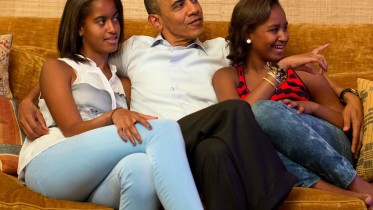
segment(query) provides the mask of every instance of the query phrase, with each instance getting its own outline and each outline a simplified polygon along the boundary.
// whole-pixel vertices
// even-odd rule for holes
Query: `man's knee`
[[[228,148],[225,143],[217,139],[206,139],[199,143],[194,154],[193,161],[192,169],[194,173],[198,187],[207,188],[207,189],[211,188],[212,181],[217,179],[217,176],[223,175],[220,170],[225,170],[226,167],[232,165],[232,162],[230,161],[230,157]]]
[[[245,101],[241,100],[228,100],[224,101],[219,103],[219,104],[226,109],[250,109],[250,104]]]
[[[198,145],[196,149],[195,156],[195,160],[197,164],[201,166],[216,167],[221,164],[225,163],[230,156],[229,149],[226,144],[218,139],[207,139],[198,144]]]

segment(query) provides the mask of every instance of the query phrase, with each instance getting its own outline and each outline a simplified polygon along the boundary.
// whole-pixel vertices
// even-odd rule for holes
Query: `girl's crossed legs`
[[[119,162],[128,155],[135,153],[145,153],[152,167],[152,171],[155,189],[162,204],[166,209],[202,209],[202,205],[191,173],[185,151],[185,144],[178,125],[176,122],[169,120],[151,120],[152,130],[148,130],[141,125],[137,124],[136,125],[144,143],[134,146],[129,142],[124,142],[117,133],[117,128],[113,125],[96,129],[71,137],[64,141],[46,150],[31,161],[26,169],[26,185],[30,188],[47,196],[66,200],[83,201],[87,200],[92,193],[108,176]],[[122,188],[126,186],[121,186],[121,193],[126,191]],[[125,202],[122,199],[121,204]]]

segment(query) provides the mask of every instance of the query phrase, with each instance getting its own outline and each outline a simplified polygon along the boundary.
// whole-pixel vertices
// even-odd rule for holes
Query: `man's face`
[[[185,46],[193,42],[202,34],[203,30],[203,16],[202,9],[198,1],[199,0],[159,0],[159,8],[160,14],[158,14],[159,20],[160,25],[161,23],[161,30],[163,37],[173,45],[176,46]]]

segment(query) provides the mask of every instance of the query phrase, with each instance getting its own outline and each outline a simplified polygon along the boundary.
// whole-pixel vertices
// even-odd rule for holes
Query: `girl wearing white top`
[[[185,153],[184,141],[177,123],[169,120],[157,120],[151,116],[129,111],[126,106],[123,88],[119,79],[116,75],[116,67],[108,64],[109,54],[117,51],[118,45],[123,39],[123,8],[120,0],[67,0],[61,20],[58,38],[58,48],[61,59],[49,59],[43,66],[40,79],[41,98],[38,103],[49,128],[49,133],[35,140],[26,139],[21,151],[18,171],[19,177],[29,188],[47,196],[66,200],[87,201],[122,209],[158,209],[158,196],[165,209],[203,209],[189,166]]]

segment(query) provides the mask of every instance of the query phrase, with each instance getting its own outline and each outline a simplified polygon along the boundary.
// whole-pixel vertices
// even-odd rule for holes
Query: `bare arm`
[[[336,126],[342,129],[343,125],[343,120],[342,113],[343,107],[340,103],[338,97],[328,82],[324,75],[316,75],[310,74],[306,72],[298,72],[298,76],[299,75],[306,85],[311,95],[312,99],[316,104],[313,108],[310,114],[311,114],[321,119],[323,119]]]
[[[97,128],[113,124],[114,123],[118,129],[118,133],[125,141],[129,140],[135,145],[137,140],[141,144],[141,137],[137,131],[134,123],[138,122],[145,126],[146,128],[151,129],[150,125],[147,119],[154,118],[124,109],[115,109],[104,113],[98,117],[90,120],[83,121],[74,100],[71,90],[71,85],[76,77],[74,70],[72,68],[62,61],[54,60],[49,60],[43,66],[40,79],[40,87],[42,95],[48,107],[51,114],[57,125],[61,130],[63,134],[67,137],[75,135]],[[60,78],[57,80],[51,80],[48,78]]]
[[[342,114],[344,122],[343,131],[347,132],[347,131],[351,130],[352,125],[352,145],[351,150],[355,157],[358,158],[358,154],[362,146],[363,122],[363,110],[361,102],[359,97],[351,93],[345,93],[344,98],[346,105],[343,110]],[[343,88],[339,86],[330,78],[326,77],[329,83],[335,92],[338,96],[342,92]]]
[[[219,102],[231,99],[239,99],[239,97],[236,91],[237,77],[237,72],[235,75],[233,67],[225,67],[216,71],[212,79],[212,83]]]
[[[302,67],[302,70],[314,74],[321,74],[327,70],[327,64],[324,57],[318,53],[329,45],[324,45],[317,48],[310,52],[302,54],[287,57],[279,61],[279,65],[283,67],[287,72],[287,69],[292,68],[294,69]],[[239,99],[239,97],[236,90],[236,86],[238,82],[238,78],[237,73],[234,67],[227,67],[220,69],[214,74],[213,79],[213,85],[219,101],[223,101],[229,99]],[[280,85],[275,78],[267,74],[262,79],[261,77],[256,87],[251,90],[251,92],[245,99],[248,103],[252,105],[260,100],[266,100],[270,98],[273,94],[274,90]],[[315,65],[308,65],[313,63],[317,63],[321,68]]]
[[[227,67],[220,69],[214,74],[212,83],[218,99],[218,101],[224,101],[230,99],[240,99],[238,94],[236,90],[237,82],[238,84],[238,79],[237,72],[234,67]],[[260,100],[264,100],[269,99],[272,95],[275,89],[272,84],[267,81],[261,80],[257,86],[252,91],[249,96],[245,98],[245,101],[252,105]],[[270,81],[277,86],[278,82],[271,76],[267,75],[266,78]]]

